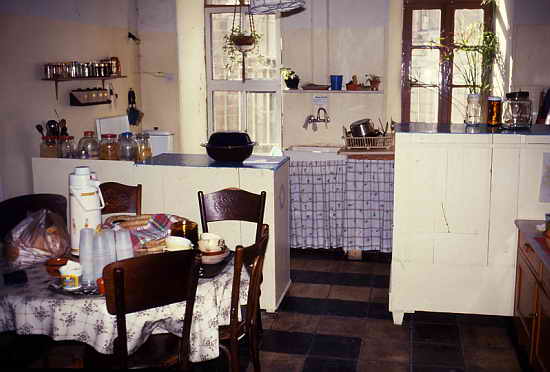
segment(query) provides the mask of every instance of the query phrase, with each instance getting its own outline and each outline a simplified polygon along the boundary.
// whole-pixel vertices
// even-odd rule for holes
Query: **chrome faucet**
[[[326,127],[326,125],[330,122],[330,119],[327,112],[325,108],[321,107],[320,107],[317,112],[317,118],[313,115],[309,115],[307,116],[303,126],[304,129],[307,129],[309,124],[313,125],[312,126],[313,131],[317,131],[317,123],[324,122]],[[324,113],[323,118],[321,118],[320,113],[322,112]]]

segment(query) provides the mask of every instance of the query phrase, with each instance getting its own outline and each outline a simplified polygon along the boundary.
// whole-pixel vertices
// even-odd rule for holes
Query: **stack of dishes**
[[[225,244],[224,240],[219,236],[215,234],[211,233],[203,233],[200,240],[198,242],[199,249],[202,253],[202,264],[216,264],[220,262],[228,256],[229,251]]]

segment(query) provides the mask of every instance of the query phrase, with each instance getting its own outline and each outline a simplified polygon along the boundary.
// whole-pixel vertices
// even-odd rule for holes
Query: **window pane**
[[[412,81],[421,84],[428,84],[439,85],[439,74],[440,70],[439,63],[439,49],[412,49],[411,72],[411,77]]]
[[[412,45],[428,45],[432,42],[438,42],[440,37],[441,29],[441,10],[437,9],[432,10],[413,10],[412,19]]]
[[[453,84],[458,85],[479,85],[481,81],[482,54],[477,51],[469,49],[469,47],[481,44],[483,35],[483,10],[479,9],[461,9],[455,11],[455,26],[454,41],[458,48],[454,50]]]
[[[213,119],[214,131],[226,131],[230,130],[237,131],[242,131],[245,129],[241,127],[241,99],[240,101],[241,93],[239,92],[223,91],[215,91],[213,94]]]
[[[467,95],[469,92],[468,88],[452,88],[452,95],[451,118],[451,123],[464,123],[466,109],[467,99]]]
[[[410,118],[411,122],[415,122],[438,123],[438,94],[439,90],[436,88],[411,88],[411,97]]]
[[[257,33],[261,35],[261,39],[254,49],[246,54],[246,79],[274,79],[278,72],[276,68],[276,57],[278,48],[276,43],[275,26],[276,19],[274,15],[254,15],[254,25]],[[213,79],[220,80],[218,79],[238,80],[242,79],[242,53],[236,52],[229,54],[224,50],[225,42],[224,36],[230,35],[233,22],[233,13],[216,13],[212,15],[212,30],[211,34],[212,40],[212,52]],[[249,18],[245,16],[243,20],[245,30],[250,30]],[[239,14],[237,14],[236,23],[238,23]]]
[[[453,67],[453,85],[470,85],[472,86],[481,84],[481,75],[482,57],[480,53],[471,51],[455,50],[454,52]]]
[[[255,140],[258,144],[255,148],[254,152],[269,152],[273,146],[281,146],[281,129],[276,115],[277,111],[277,95],[274,93],[268,93],[250,92],[246,94],[247,104],[247,126],[248,132],[254,142]]]

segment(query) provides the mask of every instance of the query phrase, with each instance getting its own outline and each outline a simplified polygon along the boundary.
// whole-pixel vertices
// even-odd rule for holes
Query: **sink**
[[[346,155],[337,154],[341,147],[329,146],[301,146],[295,145],[290,147],[286,150],[283,151],[284,155],[289,157],[291,161],[317,161],[340,160],[346,160]]]

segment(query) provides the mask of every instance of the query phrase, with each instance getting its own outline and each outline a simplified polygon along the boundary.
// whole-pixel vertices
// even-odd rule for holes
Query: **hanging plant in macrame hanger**
[[[245,64],[246,58],[246,54],[255,48],[261,37],[260,35],[256,33],[254,24],[253,15],[247,12],[246,11],[247,6],[244,5],[244,0],[236,0],[233,16],[233,21],[230,35],[225,39],[230,43],[230,47],[241,53],[242,53],[241,65],[242,69],[242,81],[244,82],[246,78],[246,69]],[[245,21],[248,17],[249,31],[245,32]],[[238,8],[238,20],[237,17],[237,6]]]

